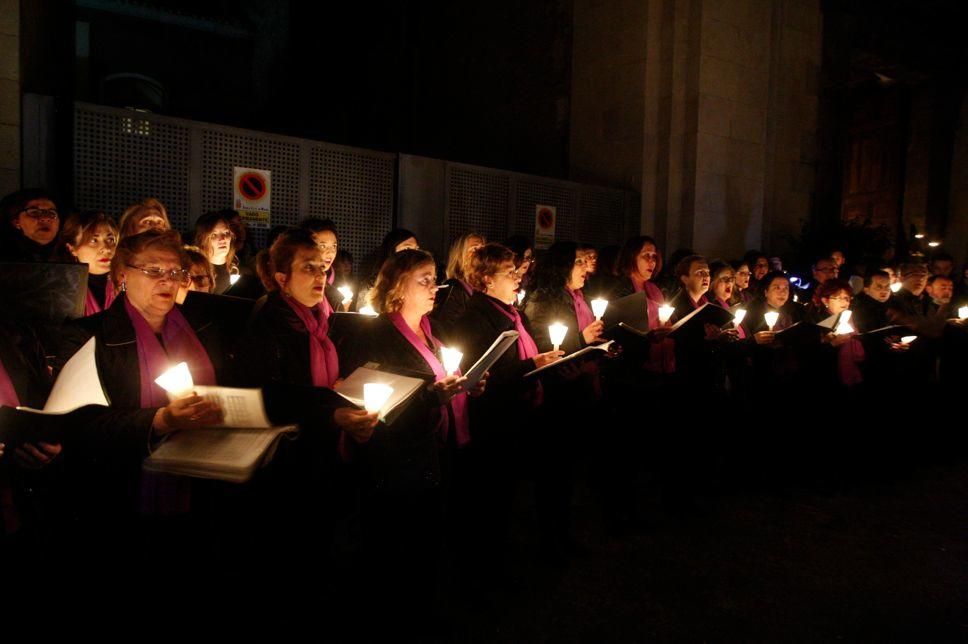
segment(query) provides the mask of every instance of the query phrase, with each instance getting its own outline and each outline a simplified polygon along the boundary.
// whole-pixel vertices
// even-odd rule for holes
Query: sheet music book
[[[509,330],[498,335],[490,347],[464,375],[467,377],[466,388],[470,390],[475,388],[488,370],[493,366],[514,343],[520,337],[518,332]]]
[[[547,370],[559,367],[568,362],[576,360],[583,357],[589,357],[596,352],[607,353],[613,342],[611,340],[604,343],[595,345],[590,345],[580,350],[574,352],[552,363],[526,373],[523,377],[531,377]]]
[[[196,385],[193,391],[198,395],[217,402],[224,412],[224,418],[222,423],[216,427],[235,429],[268,429],[272,427],[265,410],[262,390],[257,388],[251,389]]]
[[[95,338],[91,337],[66,363],[57,378],[42,411],[26,407],[18,407],[19,410],[41,414],[64,414],[88,405],[110,406],[110,404],[104,392],[97,369],[95,357]]]
[[[606,329],[623,323],[627,326],[640,329],[649,327],[648,310],[648,301],[646,293],[643,291],[610,301],[602,319]]]
[[[385,384],[393,388],[393,392],[383,407],[380,414],[380,420],[391,425],[401,414],[412,397],[427,385],[426,380],[381,370],[378,364],[369,363],[357,369],[334,390],[341,396],[361,409],[364,409],[364,383],[378,383]]]
[[[720,328],[727,322],[731,321],[734,317],[734,313],[717,305],[713,305],[707,302],[694,310],[679,320],[670,328],[669,335],[673,336],[681,329],[687,326],[692,326],[693,324],[708,323]]]
[[[143,470],[200,478],[221,480],[236,483],[243,483],[251,479],[257,469],[266,465],[272,460],[280,440],[285,436],[294,437],[298,430],[296,426],[291,425],[264,429],[237,429],[211,428],[179,431],[171,434],[142,464]]]

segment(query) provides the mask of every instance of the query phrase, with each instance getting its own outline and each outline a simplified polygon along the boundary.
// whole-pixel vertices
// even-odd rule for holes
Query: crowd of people
[[[917,405],[964,390],[967,328],[958,309],[968,304],[968,270],[957,273],[950,255],[855,261],[851,273],[839,248],[815,260],[809,278],[784,272],[778,260],[756,250],[729,261],[678,248],[667,263],[656,239],[639,235],[608,249],[562,240],[539,252],[524,236],[496,242],[471,231],[454,240],[445,262],[425,251],[412,231],[392,229],[356,275],[332,220],[310,217],[297,226],[272,229],[267,249],[247,246],[245,225],[232,210],[204,214],[187,237],[172,229],[165,205],[153,198],[128,207],[117,222],[104,212],[61,213],[48,193],[24,189],[3,199],[3,262],[76,262],[88,266],[84,314],[43,340],[9,311],[0,329],[0,405],[42,407],[60,368],[93,336],[98,372],[110,407],[85,407],[61,417],[58,442],[35,439],[0,446],[1,544],[20,553],[19,574],[31,578],[41,557],[122,579],[200,574],[264,579],[279,593],[291,574],[325,587],[336,540],[352,537],[352,591],[381,622],[420,629],[445,588],[472,594],[500,583],[514,493],[522,479],[533,483],[532,505],[537,527],[536,558],[562,566],[583,548],[575,538],[573,508],[577,472],[584,472],[608,528],[617,536],[641,524],[643,479],[655,485],[670,516],[698,511],[696,501],[726,477],[769,482],[800,467],[822,472],[843,459],[847,430],[887,422],[892,395]],[[298,424],[298,438],[281,443],[271,462],[245,485],[147,473],[141,463],[172,434],[220,424],[223,414],[217,403],[196,395],[170,400],[154,379],[177,362],[187,362],[196,384],[261,387],[272,422]],[[428,384],[390,425],[371,413],[323,394],[365,364],[423,378]],[[466,370],[506,330],[518,338],[476,386],[445,370],[440,349],[459,346]],[[622,342],[609,318],[593,312],[592,299],[616,302],[643,293],[639,342]],[[185,297],[193,291],[251,299],[251,315],[226,322]],[[357,336],[331,338],[332,315],[353,311],[375,316]],[[703,306],[727,310],[731,323],[674,326]],[[608,348],[569,361],[567,355],[612,340]],[[554,324],[567,326],[564,338],[551,338]]]

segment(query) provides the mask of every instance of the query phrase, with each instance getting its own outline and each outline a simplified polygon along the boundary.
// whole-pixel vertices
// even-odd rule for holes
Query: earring
[[[125,292],[126,290],[126,282],[124,281],[122,281],[120,285],[120,290],[121,292]]]

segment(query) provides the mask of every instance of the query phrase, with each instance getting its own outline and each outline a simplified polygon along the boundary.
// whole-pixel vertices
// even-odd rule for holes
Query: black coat
[[[554,323],[561,323],[568,327],[568,331],[560,348],[567,355],[584,347],[585,343],[578,322],[573,300],[563,288],[559,293],[548,293],[536,292],[529,294],[525,302],[525,312],[531,323],[533,330],[533,336],[539,352],[547,352],[554,349],[550,339],[549,326]]]
[[[457,342],[454,336],[454,328],[459,318],[463,315],[472,296],[468,294],[464,286],[458,279],[450,278],[444,282],[448,287],[437,291],[435,307],[431,317],[436,323],[442,339],[449,344]]]
[[[438,436],[436,431],[438,415],[441,408],[436,394],[427,387],[413,397],[399,417],[391,425],[379,424],[370,441],[357,447],[365,477],[365,482],[371,489],[388,494],[407,494],[439,486],[441,473]],[[431,384],[435,379],[433,371],[420,354],[384,315],[373,321],[367,342],[350,345],[340,361],[342,375],[349,375],[358,368],[370,362],[378,364],[378,369],[424,378]],[[437,329],[435,323],[431,329],[436,337]]]

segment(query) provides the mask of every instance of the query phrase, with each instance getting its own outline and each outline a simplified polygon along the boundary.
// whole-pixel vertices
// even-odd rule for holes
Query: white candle
[[[912,343],[918,336],[914,335],[911,335],[907,336],[903,336],[901,339],[901,343],[906,345]]]
[[[455,349],[447,347],[441,347],[441,356],[445,370],[448,376],[453,375],[458,370],[463,354],[459,351]]]
[[[233,274],[229,276],[230,284],[231,285],[232,285],[236,284],[239,280],[241,276],[240,274]]]
[[[738,328],[744,319],[747,312],[744,308],[740,308],[735,311],[735,313],[733,321],[734,327]]]
[[[517,303],[520,305],[523,301],[525,297],[526,293],[527,292],[523,290],[519,290],[517,293]]]
[[[774,327],[777,322],[779,317],[779,313],[775,311],[770,311],[764,314],[764,318],[767,324],[769,331],[772,332]]]
[[[363,387],[364,391],[364,406],[366,411],[371,413],[381,411],[384,405],[392,394],[394,390],[388,385],[380,383],[365,383]]]
[[[835,334],[840,335],[849,334],[853,332],[853,327],[848,323],[852,315],[852,311],[850,309],[843,311],[839,320],[838,325],[835,331]]]
[[[932,241],[928,243],[929,247],[935,248],[936,247],[940,246],[940,242],[938,241]]]
[[[183,398],[191,395],[194,388],[193,380],[187,364],[182,361],[155,379],[156,383],[171,395],[174,399]]]
[[[963,306],[958,309],[958,317],[963,320],[968,319],[968,306]]]
[[[591,307],[596,320],[601,320],[608,305],[608,301],[604,299],[595,299],[591,301]]]
[[[793,301],[796,303],[800,302],[799,301],[798,295],[794,294],[793,297]]]
[[[660,306],[658,310],[659,319],[660,323],[665,324],[671,317],[675,310],[675,308],[667,304],[663,304],[665,305]]]
[[[902,287],[902,283],[900,282],[895,282],[890,285],[890,290],[894,293],[896,293],[900,291]]]
[[[353,296],[353,292],[348,285],[344,285],[337,288],[343,297],[342,304],[345,305],[349,304],[352,300]]]
[[[558,351],[568,331],[568,327],[560,323],[555,323],[549,326],[549,333],[551,341],[553,345],[554,351]]]
[[[359,311],[360,314],[374,316],[378,315],[374,308],[369,305],[367,305],[360,308]]]

